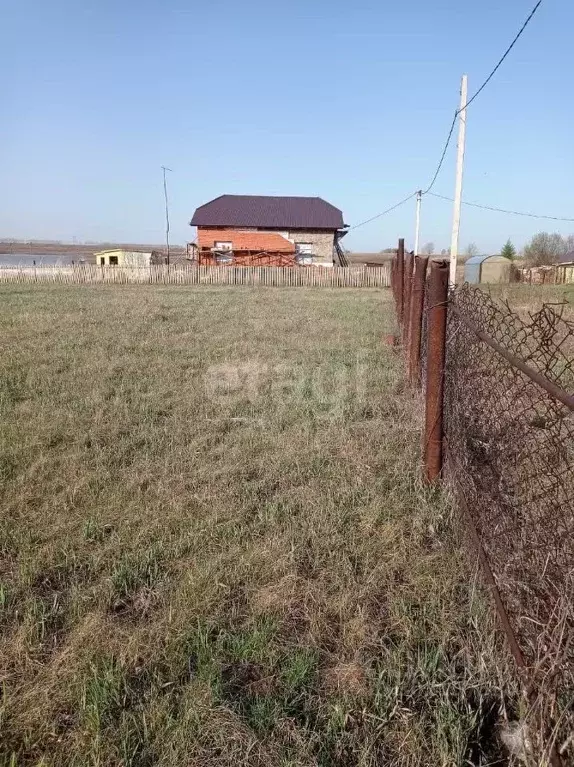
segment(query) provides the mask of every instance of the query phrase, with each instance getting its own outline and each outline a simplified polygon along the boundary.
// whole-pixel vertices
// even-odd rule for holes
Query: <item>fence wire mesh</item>
[[[474,327],[570,395],[574,389],[574,323],[569,305],[546,305],[538,312],[522,316],[479,289],[466,285],[450,294],[448,315],[444,405],[445,429],[450,466],[457,488],[464,498],[528,670],[528,676],[545,722],[556,728],[553,734],[558,750],[563,747],[565,763],[574,764],[574,642],[574,612],[572,604],[574,581],[574,413],[477,335]]]
[[[517,311],[478,288],[467,284],[449,293],[445,342],[446,359],[441,380],[447,469],[460,504],[462,515],[483,565],[487,582],[494,586],[494,601],[512,650],[522,670],[529,705],[530,733],[537,736],[532,745],[538,764],[574,765],[574,307],[567,303],[545,304],[538,312]],[[433,393],[425,390],[429,355],[439,351],[429,344],[431,274],[425,286],[420,341],[420,376],[428,412]],[[397,259],[394,266],[395,299],[401,293]]]

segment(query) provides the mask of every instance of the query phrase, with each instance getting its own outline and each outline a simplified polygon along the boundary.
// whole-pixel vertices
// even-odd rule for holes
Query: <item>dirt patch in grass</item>
[[[508,681],[501,643],[454,533],[449,500],[423,488],[418,478],[420,405],[404,386],[401,362],[381,340],[393,327],[390,295],[383,291],[114,287],[1,289],[0,321],[1,494],[0,579],[2,693],[0,758],[12,765],[405,765],[503,764],[495,725],[513,712],[517,693]]]

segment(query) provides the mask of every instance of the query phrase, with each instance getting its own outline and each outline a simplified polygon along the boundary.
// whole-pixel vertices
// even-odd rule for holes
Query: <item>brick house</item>
[[[224,264],[292,266],[297,265],[312,265],[325,266],[342,265],[346,262],[338,241],[347,233],[341,211],[321,198],[232,195],[223,195],[197,208],[189,225],[197,227],[197,242],[187,247],[192,259],[200,265]]]

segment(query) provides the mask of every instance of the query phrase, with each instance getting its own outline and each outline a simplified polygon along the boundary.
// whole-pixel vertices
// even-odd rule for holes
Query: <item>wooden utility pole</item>
[[[459,131],[457,153],[456,175],[452,230],[450,256],[449,283],[453,286],[456,282],[456,273],[460,224],[460,220],[462,193],[463,171],[465,148],[466,118],[467,90],[467,75],[463,75],[461,85],[461,95],[459,111]]]
[[[422,190],[418,190],[416,194],[416,216],[415,233],[414,254],[415,258],[419,253],[419,244],[420,222],[420,212],[421,206]]]

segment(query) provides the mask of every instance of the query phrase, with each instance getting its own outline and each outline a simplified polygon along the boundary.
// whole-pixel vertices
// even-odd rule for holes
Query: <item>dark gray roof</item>
[[[238,195],[223,195],[197,208],[190,223],[194,226],[236,226],[299,229],[323,229],[334,230],[344,227],[342,212],[331,204],[318,197],[293,197]]]

